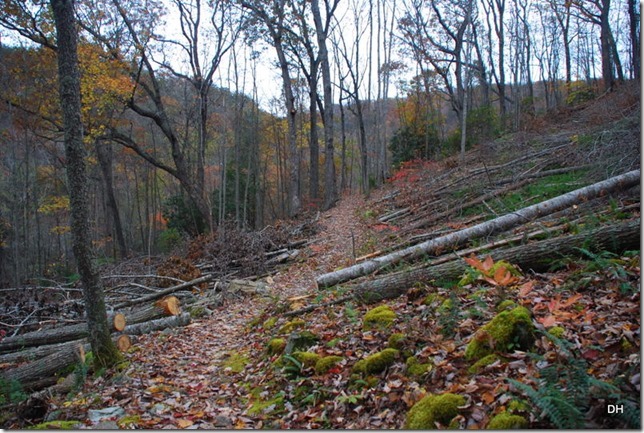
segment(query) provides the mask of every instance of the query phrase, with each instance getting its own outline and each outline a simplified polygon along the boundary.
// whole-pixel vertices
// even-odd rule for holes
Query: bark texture
[[[376,258],[338,271],[321,275],[315,280],[319,288],[325,288],[366,275],[380,269],[400,262],[404,260],[410,260],[428,254],[435,255],[439,252],[458,248],[470,240],[499,233],[579,203],[638,185],[640,181],[640,170],[635,170],[559,196],[554,198],[516,211],[466,229],[430,240],[381,257]]]
[[[89,339],[97,367],[108,367],[114,364],[120,359],[120,355],[110,337],[110,330],[107,320],[103,288],[92,263],[91,239],[89,225],[89,212],[87,187],[88,179],[86,172],[86,152],[83,141],[83,131],[81,117],[80,73],[78,65],[76,24],[73,0],[51,0],[55,23],[58,48],[58,67],[60,100],[63,113],[64,135],[67,174],[70,203],[72,246],[79,273],[83,284],[84,299],[89,335]]]
[[[490,254],[495,261],[504,260],[520,267],[524,271],[533,270],[537,272],[546,270],[556,260],[563,257],[575,256],[583,257],[578,248],[584,248],[594,251],[607,251],[619,253],[625,250],[640,248],[640,229],[641,219],[624,223],[598,228],[587,233],[562,237],[531,243],[525,245],[492,252]],[[436,279],[455,279],[461,277],[468,266],[463,260],[459,259],[435,266],[430,266],[409,272],[402,272],[361,283],[354,288],[354,297],[365,303],[371,303],[400,296],[404,294],[418,282],[426,282]]]

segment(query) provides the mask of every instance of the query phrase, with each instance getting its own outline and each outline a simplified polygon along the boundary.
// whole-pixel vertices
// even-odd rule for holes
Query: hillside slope
[[[233,296],[187,327],[140,336],[123,370],[91,378],[74,395],[51,398],[48,411],[51,419],[76,420],[79,427],[166,428],[395,428],[468,427],[592,428],[639,427],[640,369],[640,247],[612,252],[593,249],[590,233],[605,226],[640,225],[640,187],[579,204],[496,237],[517,247],[570,235],[585,235],[589,239],[574,256],[559,256],[552,250],[548,269],[536,271],[516,267],[511,257],[503,262],[487,259],[493,238],[471,240],[468,248],[484,248],[456,260],[468,266],[457,278],[420,280],[401,291],[403,295],[368,306],[351,297],[355,281],[318,291],[314,278],[370,257],[452,232],[641,166],[639,90],[626,88],[552,119],[535,120],[535,129],[474,146],[461,166],[456,159],[439,162],[417,161],[408,163],[368,200],[348,195],[333,209],[312,219],[317,228],[313,240],[294,261],[265,279],[266,293]],[[404,273],[423,266],[422,261],[381,270],[379,276],[395,271]],[[29,424],[23,419],[8,417],[2,424],[10,428]],[[94,411],[108,409],[117,414],[99,421]],[[448,250],[424,260],[455,258]],[[356,282],[373,281],[373,275]],[[623,408],[618,414],[608,408]]]

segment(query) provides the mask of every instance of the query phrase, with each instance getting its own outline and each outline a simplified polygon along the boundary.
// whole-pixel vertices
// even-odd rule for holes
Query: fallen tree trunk
[[[12,337],[4,338],[0,343],[0,352],[7,352],[24,348],[47,345],[54,343],[62,343],[67,341],[78,340],[87,336],[87,325],[85,322],[72,325],[44,330],[34,331]],[[112,323],[113,329],[119,331],[123,329],[126,321],[125,317],[121,313],[109,315],[108,322]]]
[[[210,281],[215,277],[211,274],[209,274],[190,281],[173,286],[148,295],[118,304],[112,307],[115,310],[130,307],[142,303],[155,300],[171,294],[183,289],[194,286],[201,283]]]
[[[47,379],[75,362],[80,362],[83,358],[85,353],[91,352],[91,345],[84,340],[72,342],[55,352],[29,363],[1,372],[0,377],[8,382],[14,380],[20,382],[23,387],[37,389],[34,382],[42,381],[48,383],[42,379]],[[118,344],[119,336],[114,339],[115,344]]]
[[[165,317],[158,319],[140,323],[129,325],[124,329],[123,334],[132,335],[140,335],[167,328],[185,326],[190,323],[190,313],[183,313],[175,316]]]
[[[77,342],[72,342],[59,350],[35,361],[4,371],[0,373],[0,378],[9,381],[15,380],[20,382],[24,387],[31,387],[29,384],[48,378],[56,374],[66,367],[80,360],[80,354],[81,350],[85,353],[89,352],[91,348],[89,344],[82,340]],[[128,335],[139,335],[170,327],[185,326],[190,322],[190,316],[187,312],[177,316],[172,316],[147,322],[127,326],[122,334],[114,337],[116,345],[120,344],[122,348],[132,343]]]
[[[530,179],[525,179],[517,183],[504,188],[495,190],[452,208],[436,214],[431,215],[411,224],[404,229],[405,234],[417,229],[423,228],[434,222],[445,219],[450,216],[464,209],[480,204],[489,199],[502,195],[520,188],[521,188],[533,181]]]
[[[619,253],[625,250],[640,248],[640,219],[625,223],[612,225],[598,228],[583,234],[573,235],[540,241],[516,247],[491,252],[490,255],[495,261],[504,260],[520,267],[525,271],[531,269],[537,272],[543,271],[552,265],[553,260],[567,256],[583,256],[578,249],[583,247],[593,251],[607,251]],[[364,303],[371,303],[400,296],[404,294],[418,282],[426,282],[437,279],[455,279],[461,277],[468,265],[462,260],[456,260],[434,266],[430,266],[406,272],[401,272],[362,283],[354,287],[354,297]]]
[[[617,191],[629,188],[639,184],[640,178],[640,170],[634,170],[629,172],[559,196],[554,198],[516,211],[457,232],[421,243],[393,253],[354,265],[350,267],[316,277],[317,288],[325,288],[366,275],[384,267],[392,265],[404,260],[410,260],[426,254],[434,254],[461,246],[469,240],[502,232],[514,227],[584,201],[589,200]]]

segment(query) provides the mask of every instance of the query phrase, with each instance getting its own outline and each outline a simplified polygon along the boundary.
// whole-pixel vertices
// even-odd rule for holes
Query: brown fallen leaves
[[[305,323],[298,329],[312,332],[320,339],[307,350],[320,356],[338,356],[343,359],[324,373],[316,373],[314,366],[300,365],[281,355],[269,356],[266,349],[269,340],[276,337],[288,338],[290,332],[279,332],[292,319],[279,316],[280,303],[272,299],[255,297],[243,299],[219,308],[209,319],[196,321],[184,329],[145,335],[138,340],[135,351],[127,355],[129,365],[123,370],[89,381],[72,400],[51,402],[69,419],[86,419],[86,410],[120,406],[128,415],[116,421],[120,427],[157,429],[274,428],[403,428],[408,410],[427,393],[457,393],[467,398],[455,421],[463,428],[485,428],[493,416],[507,409],[515,399],[530,401],[507,381],[508,377],[537,389],[542,368],[565,363],[561,350],[543,333],[555,325],[563,328],[561,338],[569,342],[575,356],[587,363],[587,373],[598,380],[617,384],[623,395],[639,400],[640,342],[640,278],[639,255],[561,263],[558,272],[517,277],[498,271],[461,288],[420,284],[410,295],[386,303],[397,313],[391,328],[363,330],[361,317],[374,306],[363,306],[348,302],[314,310],[300,317]],[[528,308],[539,331],[533,353],[516,351],[504,354],[475,373],[468,371],[473,364],[464,358],[465,348],[477,330],[497,314],[495,308],[505,298]],[[396,332],[405,336],[394,363],[378,374],[356,376],[351,369],[357,362],[388,347],[390,336]],[[278,292],[282,299],[307,292],[302,274],[315,271],[302,261],[275,277],[274,288],[291,282],[291,289]],[[624,427],[623,420],[606,415],[607,400],[590,396],[586,425],[592,427]],[[348,254],[346,243],[340,248],[313,248],[308,252],[327,267]],[[522,412],[533,428],[552,428],[552,422],[537,409]],[[417,376],[410,373],[406,358],[413,355],[421,363],[431,363],[431,369]],[[340,290],[317,297],[299,297],[300,302],[317,303],[343,295]],[[347,241],[340,228],[333,226],[335,242]],[[482,257],[473,264],[488,270],[493,266]],[[236,356],[240,359],[236,369],[226,365]],[[348,218],[349,210],[343,209],[338,213]]]

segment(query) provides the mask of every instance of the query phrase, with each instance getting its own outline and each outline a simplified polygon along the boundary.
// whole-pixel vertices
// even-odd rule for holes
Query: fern
[[[282,356],[284,366],[282,370],[286,376],[290,379],[294,379],[298,378],[301,374],[303,366],[303,363],[291,355],[287,354]]]
[[[558,362],[547,365],[539,370],[539,378],[535,379],[538,385],[536,389],[524,383],[511,379],[507,379],[517,390],[528,397],[537,408],[541,411],[540,415],[548,418],[558,429],[584,428],[585,416],[593,400],[603,398],[619,405],[623,405],[624,413],[620,420],[625,421],[629,428],[640,428],[640,413],[639,404],[627,398],[618,386],[599,380],[588,373],[588,365],[586,361],[573,353],[572,344],[566,340],[560,339],[548,333],[544,333],[557,347],[560,357]],[[543,356],[531,353],[530,357],[537,361],[544,361]]]
[[[556,387],[548,386],[539,387],[537,390],[525,384],[513,379],[506,379],[513,385],[527,396],[533,403],[537,407],[542,411],[558,429],[580,428],[583,427],[583,415],[579,408],[570,402],[563,393],[559,391]]]

